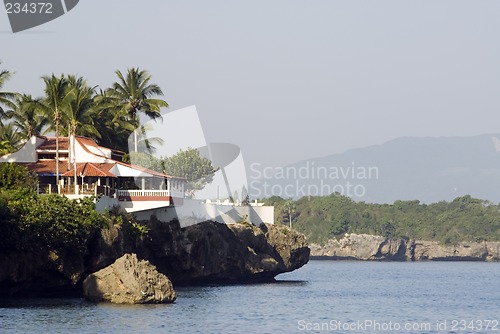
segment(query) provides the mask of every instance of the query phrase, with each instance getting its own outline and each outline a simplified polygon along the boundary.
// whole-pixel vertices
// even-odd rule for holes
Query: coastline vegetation
[[[115,210],[102,214],[95,210],[94,197],[87,197],[77,200],[72,200],[56,194],[38,195],[36,191],[37,176],[29,172],[27,168],[13,163],[1,163],[0,168],[0,250],[40,251],[49,249],[69,251],[84,254],[92,236],[100,230],[115,225],[119,225],[129,239],[141,237],[149,232],[148,228],[136,221],[132,215]]]
[[[469,195],[456,198],[450,202],[441,201],[437,203],[425,204],[418,201],[396,201],[392,204],[374,204],[362,202],[356,202],[338,193],[334,193],[329,196],[319,197],[304,197],[298,200],[287,200],[276,196],[265,199],[265,205],[275,205],[275,222],[287,225],[292,224],[293,228],[305,234],[309,241],[322,244],[329,239],[342,237],[346,233],[371,234],[394,238],[407,238],[434,241],[444,244],[455,244],[462,241],[500,241],[500,205],[483,200],[473,198]]]
[[[105,226],[106,218],[95,210],[95,205],[91,197],[75,201],[59,195],[37,195],[36,190],[36,175],[31,174],[27,168],[15,164],[5,163],[0,165],[0,225],[0,249],[32,250],[37,249],[69,249],[79,252],[84,252],[88,240],[94,232]]]

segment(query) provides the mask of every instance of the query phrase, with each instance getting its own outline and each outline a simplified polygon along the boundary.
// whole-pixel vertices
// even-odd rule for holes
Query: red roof
[[[37,150],[44,150],[55,151],[56,149],[56,138],[54,137],[46,137],[46,140],[42,144],[37,147]],[[62,150],[68,150],[69,145],[68,144],[68,138],[66,137],[59,137],[59,149]]]
[[[77,163],[77,176],[100,177],[118,177],[109,171],[115,164],[119,164],[159,177],[177,178],[178,177],[173,177],[145,168],[136,165],[132,165],[116,161],[105,163],[92,163],[88,162],[82,163]],[[40,175],[51,176],[56,176],[56,165],[55,160],[40,160],[35,163],[19,163],[25,166],[30,170],[35,172]],[[68,170],[68,161],[59,161],[59,175],[66,177],[70,177],[74,175],[73,166],[70,164],[70,170]]]
[[[113,166],[115,164],[104,164],[82,163],[77,163],[76,173],[78,176],[97,177],[116,177],[115,175],[109,172],[110,167],[109,165]],[[74,170],[70,170],[61,175],[66,177],[70,177],[74,175]],[[95,166],[99,164],[101,166]]]
[[[81,175],[95,177],[118,177],[109,171],[110,169],[117,164],[141,171],[154,176],[174,178],[183,180],[184,178],[167,175],[147,168],[118,161],[105,157],[90,151],[86,146],[109,150],[109,149],[98,145],[93,139],[85,137],[75,136],[76,140],[80,143],[84,150],[93,155],[106,158],[110,162],[104,163],[90,163],[92,162],[77,163],[77,175]],[[55,176],[56,172],[56,165],[55,160],[39,160],[38,162],[32,163],[20,163],[27,166],[29,170],[33,171],[40,175],[51,176]],[[56,137],[39,137],[46,140],[36,148],[37,150],[56,151]],[[66,177],[73,176],[74,173],[72,164],[68,171],[68,161],[59,161],[59,174]],[[68,137],[59,137],[59,150],[68,150],[69,144]],[[116,150],[111,150],[115,153],[124,153]]]
[[[56,176],[56,164],[55,160],[39,160],[38,162],[30,163],[18,163],[21,165],[25,166],[31,171],[33,171],[40,175],[51,175]],[[61,174],[65,171],[67,171],[68,165],[67,161],[59,161],[59,173]]]

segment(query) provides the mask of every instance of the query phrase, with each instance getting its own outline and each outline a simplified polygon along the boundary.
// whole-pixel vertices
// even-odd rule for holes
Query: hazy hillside
[[[333,194],[329,196],[317,197],[304,197],[296,201],[285,200],[275,196],[264,200],[266,204],[275,206],[275,222],[289,225],[291,220],[292,227],[305,234],[310,242],[322,243],[329,239],[342,237],[345,233],[368,234],[389,237],[406,238],[435,241],[445,244],[455,244],[462,241],[500,241],[500,205],[494,205],[479,199],[475,199],[468,195],[456,198],[452,201],[429,204],[423,204],[417,201],[396,201],[392,204],[370,204],[362,202],[356,202],[344,196]]]
[[[431,138],[413,138],[409,137],[399,138],[380,145],[350,150],[343,153],[299,162],[281,169],[274,169],[274,178],[263,179],[252,184],[252,188],[265,197],[276,195],[286,198],[292,197],[297,198],[308,195],[326,195],[335,191],[359,201],[382,203],[391,203],[397,200],[418,200],[428,203],[444,200],[450,201],[459,196],[469,194],[477,198],[500,202],[500,134],[469,137]]]

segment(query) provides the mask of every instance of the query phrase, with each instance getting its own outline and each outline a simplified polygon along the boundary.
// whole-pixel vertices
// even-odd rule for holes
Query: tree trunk
[[[76,143],[76,128],[73,128],[70,140],[71,146],[70,145],[71,157],[71,163],[73,164],[74,184],[74,188],[75,194],[78,194],[77,189],[77,185],[76,156],[76,147],[75,149]]]
[[[137,139],[138,141],[137,134],[137,129],[134,129],[134,152],[136,152],[137,154],[138,150],[138,146]]]
[[[56,107],[55,114],[55,125],[56,129],[55,133],[56,139],[56,186],[59,194],[59,114],[57,109]]]

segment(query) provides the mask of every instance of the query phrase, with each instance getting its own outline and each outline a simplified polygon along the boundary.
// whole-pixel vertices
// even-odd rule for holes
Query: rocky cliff
[[[153,219],[143,223],[149,228],[149,232],[143,236],[132,235],[120,226],[113,226],[102,230],[92,238],[84,254],[68,249],[34,249],[0,250],[0,295],[35,296],[68,294],[81,295],[81,283],[88,275],[108,266],[127,253],[135,253],[140,259],[147,260],[176,285],[208,283],[259,281],[273,280],[276,275],[299,268],[308,262],[310,252],[304,236],[295,231],[283,226],[263,224],[259,227],[249,224],[239,224],[227,225],[214,222],[205,222],[182,229],[177,222],[164,223]]]
[[[363,260],[412,261],[500,261],[500,242],[463,242],[456,245],[442,245],[433,241],[411,240],[399,238],[394,239],[364,234],[347,234],[339,240],[333,239],[328,241],[325,245],[311,244],[311,256],[318,258],[332,259],[337,260]]]

